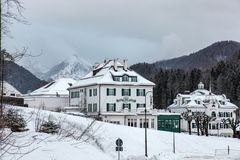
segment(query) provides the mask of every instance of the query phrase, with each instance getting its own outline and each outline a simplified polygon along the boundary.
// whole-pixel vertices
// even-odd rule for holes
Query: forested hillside
[[[4,79],[9,83],[12,85],[22,93],[27,93],[28,91],[32,91],[46,84],[46,82],[39,79],[30,72],[24,68],[15,63],[10,61],[6,61],[5,64],[5,75]]]
[[[217,94],[224,94],[234,103],[240,106],[240,101],[239,103],[240,97],[240,49],[232,54],[230,58],[226,58],[226,60],[220,61],[214,66],[204,69],[195,68],[191,69],[165,69],[159,68],[154,64],[149,64],[145,63],[134,65],[131,68],[150,80],[154,82],[156,85],[154,89],[154,104],[156,108],[165,108],[172,103],[174,98],[176,97],[177,93],[183,93],[186,91],[192,91],[197,88],[197,84],[201,81],[205,84],[205,88],[209,89],[208,88],[211,81],[212,91]]]

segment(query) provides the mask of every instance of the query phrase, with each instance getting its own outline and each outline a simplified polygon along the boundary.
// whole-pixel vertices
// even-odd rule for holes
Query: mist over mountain
[[[72,78],[77,80],[84,76],[84,75],[88,73],[92,65],[88,62],[80,57],[76,55],[71,55],[73,56],[69,57],[60,63],[54,66],[47,72],[42,75],[43,79],[48,80],[53,79],[57,79],[63,77],[68,78]]]

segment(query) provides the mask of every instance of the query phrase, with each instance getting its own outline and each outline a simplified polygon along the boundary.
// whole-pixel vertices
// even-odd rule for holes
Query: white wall
[[[24,99],[24,103],[29,105],[28,106],[28,107],[33,108],[38,108],[40,107],[47,110],[55,111],[60,108],[60,109],[64,109],[63,108],[68,106],[69,104],[68,100],[69,101],[68,97],[25,97]]]

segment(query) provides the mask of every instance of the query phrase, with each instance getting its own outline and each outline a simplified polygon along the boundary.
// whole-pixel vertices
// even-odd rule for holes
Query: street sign
[[[123,151],[123,147],[116,147],[116,151]]]
[[[123,151],[123,146],[122,148],[123,143],[122,139],[118,138],[116,141],[116,146],[117,144],[116,149],[117,153],[118,151],[118,160],[120,160],[120,151]]]
[[[118,138],[116,141],[116,145],[118,146],[122,146],[123,144],[123,143],[122,139]]]

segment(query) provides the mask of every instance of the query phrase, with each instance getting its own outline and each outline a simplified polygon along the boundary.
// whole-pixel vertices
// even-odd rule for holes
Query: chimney
[[[114,70],[117,71],[118,69],[117,62],[115,58],[114,60]]]
[[[124,66],[124,70],[127,70],[128,68],[128,63],[127,65],[128,61],[129,60],[125,59],[123,60]]]

